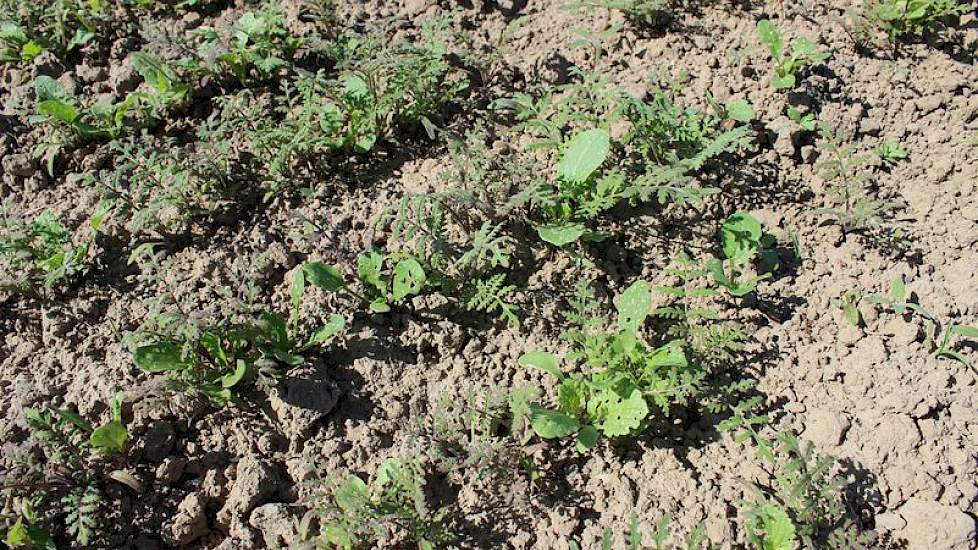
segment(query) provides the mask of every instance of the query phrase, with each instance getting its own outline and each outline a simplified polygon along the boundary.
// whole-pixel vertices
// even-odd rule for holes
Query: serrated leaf
[[[633,283],[615,299],[614,303],[618,313],[618,322],[620,330],[632,333],[636,333],[651,312],[652,300],[651,285],[648,281],[640,280]]]
[[[133,360],[136,366],[145,372],[154,373],[169,371],[183,370],[190,367],[191,363],[183,358],[181,346],[172,342],[162,342],[140,347],[133,352]]]
[[[578,420],[565,414],[555,411],[547,409],[535,404],[530,404],[531,420],[531,426],[534,432],[542,438],[549,439],[565,437],[575,433],[580,428],[580,424]]]
[[[783,510],[771,504],[766,504],[762,506],[761,518],[761,526],[764,532],[761,546],[763,550],[793,550],[795,543],[795,528],[788,514]]]
[[[564,380],[564,375],[560,369],[559,362],[553,354],[546,352],[529,352],[522,355],[518,360],[519,366],[534,368],[543,371],[560,380]]]
[[[648,414],[649,410],[640,390],[634,389],[627,399],[622,399],[616,394],[612,399],[608,399],[604,402],[601,421],[596,426],[605,436],[614,437],[627,435],[640,426],[642,421]]]
[[[426,274],[423,268],[418,261],[412,258],[408,258],[398,262],[393,271],[392,292],[392,297],[394,301],[399,301],[410,295],[417,295],[422,289],[426,281]]]
[[[587,180],[591,175],[605,160],[610,150],[610,135],[605,129],[596,128],[579,133],[564,145],[558,167],[557,175],[559,179],[569,182],[582,182]]]

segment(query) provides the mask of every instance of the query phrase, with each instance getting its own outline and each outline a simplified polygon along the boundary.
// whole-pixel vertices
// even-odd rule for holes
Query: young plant
[[[33,83],[37,102],[36,109],[37,114],[30,118],[31,122],[47,122],[52,124],[65,126],[82,138],[103,138],[116,139],[121,133],[131,113],[137,111],[139,96],[135,94],[128,94],[124,100],[115,104],[104,102],[96,103],[89,108],[87,112],[80,109],[74,104],[74,99],[67,93],[59,82],[45,75],[39,75]]]
[[[858,308],[859,304],[863,298],[862,292],[857,288],[852,288],[844,291],[839,298],[834,298],[830,301],[834,306],[841,309],[843,313],[843,317],[848,323],[854,327],[858,327],[863,323],[862,314]]]
[[[2,286],[33,290],[38,283],[47,291],[64,284],[86,272],[90,264],[90,252],[103,223],[111,208],[111,203],[102,202],[89,222],[89,233],[79,244],[75,244],[70,233],[51,212],[44,212],[29,223],[9,214],[9,205],[0,206],[0,263],[9,274],[10,279],[2,282]]]
[[[50,530],[55,526],[83,548],[94,542],[99,523],[100,508],[107,496],[103,485],[112,479],[139,491],[139,484],[132,475],[118,468],[128,448],[129,434],[122,417],[122,396],[117,393],[110,402],[111,420],[96,426],[71,409],[24,410],[24,416],[32,436],[42,449],[43,457],[40,462],[30,457],[17,461],[3,481],[2,490],[20,499],[21,506],[16,522],[7,529],[5,541],[11,548],[54,548]]]
[[[788,118],[800,126],[806,131],[815,131],[817,127],[817,120],[813,112],[807,112],[803,114],[800,110],[794,107],[789,107],[786,111]]]
[[[291,312],[289,319],[274,313],[262,312],[257,321],[234,324],[223,320],[197,325],[181,314],[155,317],[133,336],[137,342],[133,350],[133,362],[139,369],[152,374],[167,373],[172,388],[206,396],[216,407],[230,403],[241,386],[256,380],[259,386],[271,384],[279,373],[279,366],[294,367],[305,363],[304,353],[329,341],[342,331],[345,324],[344,317],[332,314],[327,323],[304,336],[299,326],[299,312],[307,282],[328,291],[338,290],[335,282],[339,276],[332,268],[319,262],[309,262],[295,272],[290,286]]]
[[[761,259],[772,268],[779,263],[777,254],[772,248],[775,242],[774,237],[769,234],[765,234],[759,221],[748,213],[738,212],[728,217],[721,227],[720,236],[721,244],[729,271],[724,268],[724,261],[717,259],[709,260],[707,267],[716,283],[727,289],[730,294],[736,297],[741,297],[755,291],[759,282],[772,276],[769,272],[743,279],[744,269],[750,265],[757,259]]]
[[[671,10],[673,4],[672,0],[588,0],[574,3],[568,6],[573,9],[587,9],[602,8],[620,11],[628,22],[636,27],[650,29],[660,29],[666,26],[673,18]]]
[[[629,530],[624,544],[618,544],[611,529],[605,528],[602,534],[601,545],[601,550],[623,549],[632,550],[712,550],[714,546],[706,542],[706,536],[702,526],[697,527],[684,541],[673,544],[665,542],[671,538],[670,528],[671,518],[663,517],[657,523],[651,546],[647,546],[644,542],[638,519],[633,516],[629,524]],[[580,544],[576,541],[569,541],[570,550],[581,550]]]
[[[843,145],[840,138],[824,127],[820,129],[821,138],[819,145],[822,160],[819,165],[823,177],[829,184],[829,192],[836,204],[832,207],[820,209],[820,212],[831,214],[838,219],[844,232],[859,231],[890,230],[885,221],[897,207],[896,202],[879,200],[868,195],[864,189],[869,176],[864,169],[870,159],[865,155],[855,155],[856,148],[854,144]]]
[[[892,45],[896,46],[899,41],[917,39],[944,26],[955,26],[960,17],[974,10],[973,2],[954,0],[864,0],[861,11],[856,17],[855,34],[860,41],[872,41],[874,33],[883,33]]]
[[[564,334],[576,348],[569,358],[572,363],[582,362],[583,366],[568,374],[563,371],[557,358],[548,352],[532,352],[519,357],[520,366],[544,371],[556,380],[558,401],[556,408],[547,408],[538,404],[530,405],[530,426],[538,436],[549,440],[574,436],[577,449],[582,452],[594,448],[601,436],[618,437],[638,434],[649,428],[651,417],[668,417],[672,406],[689,404],[702,393],[707,372],[700,364],[688,362],[682,341],[675,340],[657,348],[649,347],[639,335],[639,330],[651,312],[652,297],[649,283],[637,280],[614,301],[618,316],[618,330],[613,332],[594,331],[595,326],[601,324],[601,320],[592,316],[597,306],[591,301],[586,284],[579,287],[574,320],[582,325],[577,329]]]
[[[21,62],[28,63],[44,51],[44,46],[35,40],[30,38],[24,28],[17,24],[7,21],[0,21],[0,62]]]
[[[891,166],[895,165],[900,161],[908,159],[908,155],[900,146],[896,141],[883,141],[878,146],[873,149],[873,153],[877,155],[885,164]]]
[[[743,504],[748,541],[758,548],[766,550],[792,550],[796,548],[865,549],[872,548],[875,541],[871,531],[861,531],[849,514],[843,500],[846,480],[833,474],[834,459],[817,454],[813,445],[800,443],[792,433],[782,433],[772,442],[757,436],[755,431],[755,440],[762,458],[774,469],[771,487],[752,486],[755,495],[754,499]]]
[[[284,16],[277,3],[269,2],[259,11],[248,11],[241,15],[230,27],[230,36],[224,38],[212,26],[194,30],[195,35],[204,38],[198,48],[198,60],[183,60],[183,66],[193,71],[204,71],[213,74],[231,73],[243,86],[256,79],[260,81],[272,76],[277,70],[290,66],[294,55],[304,41],[301,37],[293,36],[285,26]]]
[[[153,118],[160,118],[173,108],[183,104],[190,89],[189,85],[181,82],[176,73],[174,68],[157,56],[145,51],[133,53],[133,67],[143,78],[149,91],[136,94],[137,98],[143,102]]]
[[[357,548],[375,547],[395,534],[400,533],[412,540],[419,550],[435,550],[451,542],[455,537],[445,525],[446,509],[434,511],[429,509],[425,492],[424,470],[418,460],[389,458],[380,467],[369,485],[359,477],[352,475],[336,488],[332,498],[317,504],[303,522],[306,539],[305,548],[321,548],[325,545],[346,550]],[[309,533],[309,523],[314,516],[319,519],[319,533]]]
[[[799,73],[806,67],[825,61],[831,56],[826,52],[820,52],[812,41],[804,37],[797,38],[792,44],[790,52],[786,49],[782,35],[777,26],[769,20],[765,19],[758,22],[757,31],[760,41],[767,46],[775,65],[775,72],[770,81],[773,87],[778,90],[789,90],[796,86]]]

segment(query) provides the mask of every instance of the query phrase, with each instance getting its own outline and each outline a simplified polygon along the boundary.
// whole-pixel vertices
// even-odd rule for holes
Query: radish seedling
[[[781,32],[774,23],[769,20],[765,19],[757,23],[757,33],[760,41],[767,46],[775,65],[775,74],[771,77],[770,82],[775,89],[782,90],[792,89],[796,86],[798,75],[805,67],[822,62],[831,57],[828,53],[818,51],[816,46],[810,39],[803,37],[797,38],[791,45],[790,52],[786,49]]]

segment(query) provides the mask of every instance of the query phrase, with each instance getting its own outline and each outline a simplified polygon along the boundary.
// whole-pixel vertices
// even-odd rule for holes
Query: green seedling
[[[7,207],[0,208],[0,258],[13,272],[22,274],[22,280],[9,283],[22,288],[32,288],[39,282],[45,290],[50,290],[84,273],[89,267],[89,253],[112,206],[110,202],[102,202],[88,223],[89,229],[87,237],[79,244],[74,244],[70,233],[57,219],[53,213],[45,212],[39,215],[30,224],[9,215]]]
[[[558,405],[555,409],[533,404],[530,409],[531,427],[538,436],[547,439],[575,438],[577,449],[582,452],[594,448],[601,436],[616,437],[637,434],[647,428],[650,416],[667,415],[674,404],[685,402],[695,390],[702,373],[688,361],[680,340],[653,349],[643,342],[638,332],[651,312],[651,286],[646,281],[638,281],[625,290],[614,302],[618,313],[617,332],[590,334],[580,330],[567,336],[575,345],[572,362],[582,361],[589,369],[570,373],[563,372],[557,358],[550,353],[536,352],[524,354],[518,361],[521,366],[539,370],[553,377],[557,382]]]
[[[144,92],[137,95],[145,104],[154,118],[159,118],[175,106],[183,104],[190,89],[189,85],[180,81],[173,67],[151,53],[142,51],[133,54],[133,67],[141,75],[149,89],[149,92]]]
[[[884,141],[879,144],[873,151],[886,165],[896,165],[899,161],[908,159],[908,155],[895,141]]]
[[[199,59],[204,61],[184,60],[184,66],[193,71],[202,71],[218,74],[229,71],[243,86],[253,79],[250,71],[254,70],[259,80],[269,77],[278,70],[289,66],[295,53],[303,43],[303,39],[292,35],[285,26],[284,16],[277,4],[267,3],[261,11],[252,11],[242,14],[230,27],[230,37],[225,41],[214,28],[206,27],[195,30],[194,35],[204,38],[198,49]]]
[[[831,302],[835,307],[842,309],[844,318],[848,323],[854,327],[858,327],[863,323],[861,311],[858,308],[860,302],[863,298],[861,291],[857,288],[853,288],[845,291],[837,298],[832,299]]]
[[[765,19],[758,22],[757,31],[760,41],[766,45],[775,63],[775,73],[771,80],[772,86],[778,90],[786,90],[794,88],[797,83],[798,74],[804,68],[826,60],[831,56],[826,52],[820,52],[812,41],[804,37],[797,38],[792,44],[790,52],[786,50],[784,42],[780,31],[774,23],[769,20]]]
[[[771,248],[775,242],[773,236],[763,233],[760,222],[750,214],[739,212],[729,216],[721,227],[720,236],[721,244],[729,271],[725,270],[724,261],[715,258],[708,262],[707,267],[716,283],[727,289],[734,297],[741,297],[755,291],[759,282],[771,277],[771,273],[765,273],[745,279],[741,278],[744,268],[760,257],[768,264],[773,264],[776,268],[778,261],[777,253]]]
[[[3,541],[7,546],[13,549],[22,549],[55,550],[54,541],[48,529],[43,526],[43,519],[37,509],[38,505],[42,504],[42,499],[36,498],[22,498],[14,523],[2,531]]]
[[[334,490],[333,498],[315,512],[319,516],[320,530],[318,536],[307,537],[321,544],[346,550],[373,546],[393,532],[404,532],[416,545],[419,550],[433,550],[444,547],[456,537],[445,526],[446,510],[430,511],[426,501],[424,472],[419,462],[413,459],[403,460],[389,458],[378,469],[373,481],[370,485],[357,476],[350,476]]]
[[[755,119],[756,114],[752,105],[746,99],[734,99],[729,101],[723,105],[719,104],[711,93],[707,90],[705,98],[718,117],[726,124],[730,124],[730,122],[748,124]]]
[[[305,363],[304,352],[328,342],[341,332],[345,324],[343,317],[333,313],[325,324],[303,337],[298,324],[298,312],[308,283],[330,292],[339,290],[337,281],[342,282],[334,268],[318,262],[309,262],[296,272],[290,286],[292,312],[288,320],[275,313],[263,312],[256,322],[243,324],[213,323],[193,332],[168,330],[170,322],[162,323],[159,330],[140,335],[142,342],[133,351],[133,362],[140,369],[150,374],[168,373],[172,388],[204,395],[216,406],[225,406],[245,382],[256,379],[262,385],[277,377],[279,365],[294,367]]]
[[[367,290],[366,297],[371,311],[378,313],[391,311],[391,304],[403,303],[406,298],[419,295],[428,282],[425,270],[417,260],[411,257],[390,257],[382,253],[377,248],[360,255],[357,267],[357,274]]]
[[[9,22],[0,22],[0,62],[20,62],[27,63],[31,61],[44,51],[44,46],[40,43],[30,38],[24,28],[15,23]]]
[[[685,540],[671,544],[666,540],[674,540],[678,537],[671,533],[670,525],[673,519],[666,517],[661,518],[657,523],[651,546],[645,545],[638,520],[634,515],[629,523],[629,528],[624,545],[617,542],[611,528],[605,528],[602,533],[601,550],[623,549],[632,550],[698,550],[702,549],[713,550],[714,546],[706,542],[706,536],[702,526],[695,528]],[[567,544],[571,550],[581,550],[581,545],[576,541],[571,541]]]
[[[34,89],[37,100],[36,115],[29,120],[33,122],[45,121],[57,125],[63,125],[69,128],[77,135],[83,138],[118,138],[131,114],[138,111],[140,96],[136,94],[128,94],[124,100],[115,104],[103,102],[96,103],[86,112],[78,108],[59,82],[45,75],[39,75],[34,82]]]
[[[857,21],[856,34],[867,41],[874,29],[883,32],[894,46],[901,40],[921,38],[925,33],[932,32],[944,25],[954,25],[960,17],[974,10],[974,3],[958,0],[865,0]]]
[[[796,123],[805,130],[810,132],[816,130],[817,126],[817,120],[813,112],[807,112],[803,114],[800,110],[794,107],[789,107],[786,112],[789,119]]]
[[[585,235],[586,229],[583,221],[594,218],[597,214],[617,204],[625,181],[620,174],[614,173],[598,177],[597,172],[608,156],[610,149],[610,137],[608,131],[599,128],[580,132],[567,142],[562,149],[557,169],[556,204],[545,209],[544,216],[547,222],[536,227],[539,237],[556,246],[561,247],[575,242]]]
[[[568,9],[583,10],[592,10],[596,8],[602,8],[621,12],[629,23],[640,28],[656,29],[664,27],[671,21],[673,16],[670,9],[674,3],[670,0],[588,0],[573,3],[568,5]]]

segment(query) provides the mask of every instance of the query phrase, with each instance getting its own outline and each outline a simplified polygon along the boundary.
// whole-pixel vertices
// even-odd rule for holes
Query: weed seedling
[[[813,112],[809,112],[803,113],[798,109],[794,107],[789,107],[786,112],[788,118],[799,125],[806,131],[815,131],[817,126],[817,121]]]
[[[792,44],[789,52],[786,48],[780,31],[776,25],[768,19],[760,21],[757,26],[757,31],[760,41],[767,46],[775,65],[775,72],[770,81],[773,87],[778,90],[786,90],[794,88],[797,83],[798,74],[806,67],[826,60],[831,56],[826,52],[820,52],[812,41],[804,37],[797,38]]]
[[[855,18],[855,35],[860,41],[871,42],[875,33],[882,32],[895,48],[900,40],[916,39],[943,26],[954,26],[960,17],[974,10],[973,2],[954,0],[865,0],[861,11]]]
[[[21,62],[28,63],[44,51],[43,45],[36,41],[30,38],[24,28],[14,22],[0,22],[0,62]]]
[[[722,260],[714,259],[707,263],[707,267],[716,283],[727,289],[734,297],[741,297],[755,291],[759,282],[771,277],[771,273],[765,273],[745,279],[742,278],[743,270],[758,258],[764,259],[767,264],[774,266],[778,264],[777,254],[773,249],[774,237],[763,232],[760,222],[750,214],[739,212],[729,216],[721,227],[720,240],[729,270],[727,271]]]
[[[323,544],[346,550],[377,545],[380,541],[388,539],[392,533],[402,533],[412,539],[419,550],[436,550],[456,538],[443,523],[447,510],[429,510],[424,490],[425,484],[423,468],[417,460],[388,458],[380,467],[369,485],[359,477],[352,475],[336,488],[331,498],[314,508],[303,522],[307,540],[318,548]],[[320,526],[318,534],[309,532],[309,519],[318,517]]]
[[[908,159],[908,154],[901,148],[897,142],[891,141],[885,141],[880,143],[877,147],[873,149],[873,153],[877,155],[886,165],[896,165],[899,161]]]

